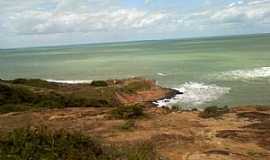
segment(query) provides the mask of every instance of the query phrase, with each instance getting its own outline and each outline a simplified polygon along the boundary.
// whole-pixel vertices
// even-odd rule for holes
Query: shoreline
[[[183,94],[176,90],[159,86],[158,86],[154,80],[149,80],[139,77],[134,78],[131,78],[119,80],[110,80],[102,81],[104,80],[90,81],[82,81],[75,81],[55,81],[36,79],[24,79],[4,80],[0,80],[0,94],[3,94],[3,102],[1,105],[7,105],[12,104],[16,105],[27,104],[27,106],[34,107],[38,106],[51,108],[52,107],[58,108],[59,107],[105,107],[121,105],[129,105],[138,103],[143,104],[151,102],[155,102],[162,99],[174,98],[178,94]],[[13,99],[9,98],[12,94]]]
[[[148,80],[141,78],[132,78],[123,80],[94,81],[90,84],[63,84],[47,82],[42,80],[34,80],[20,79],[8,81],[0,80],[0,93],[5,101],[1,101],[0,108],[2,112],[0,115],[0,135],[9,133],[17,129],[29,127],[36,128],[43,126],[54,132],[63,130],[69,133],[79,132],[86,136],[95,137],[102,140],[106,146],[110,145],[128,147],[143,142],[150,143],[157,155],[169,160],[237,160],[241,159],[246,160],[253,160],[255,159],[266,160],[270,159],[270,106],[247,106],[228,108],[209,107],[202,111],[196,110],[177,110],[173,109],[156,107],[152,102],[161,99],[165,99],[172,98],[181,93],[179,91],[158,86],[153,80]],[[29,107],[26,109],[21,109],[24,107]]]

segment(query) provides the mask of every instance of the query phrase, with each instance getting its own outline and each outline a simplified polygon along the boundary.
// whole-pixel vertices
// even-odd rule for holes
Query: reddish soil
[[[63,129],[71,131],[80,131],[85,134],[92,135],[102,138],[109,143],[120,144],[134,143],[138,141],[150,141],[156,146],[159,154],[171,160],[270,160],[270,109],[265,109],[249,106],[247,107],[238,107],[234,108],[228,113],[217,119],[212,118],[204,119],[199,117],[199,112],[171,112],[165,109],[152,108],[150,107],[145,109],[146,117],[136,120],[135,127],[129,130],[120,129],[126,120],[119,120],[111,118],[110,114],[111,108],[76,108],[56,109],[34,112],[13,113],[0,115],[0,131],[5,132],[18,128],[26,126],[41,125],[45,125],[52,129]]]

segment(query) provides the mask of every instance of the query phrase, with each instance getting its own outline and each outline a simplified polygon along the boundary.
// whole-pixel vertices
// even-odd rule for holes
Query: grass
[[[137,104],[137,105],[122,106],[118,107],[113,110],[112,111],[111,113],[112,117],[119,119],[133,119],[138,118],[144,116],[143,108],[142,106]]]
[[[128,120],[122,125],[120,127],[121,130],[128,130],[126,131],[132,130],[135,126],[135,120],[131,119],[132,120]]]
[[[116,89],[112,87],[95,87],[88,85],[76,85],[56,86],[60,84],[49,83],[45,81],[41,80],[32,80],[19,79],[11,81],[0,81],[0,113],[5,113],[10,112],[21,111],[38,108],[52,108],[75,107],[110,107],[119,105],[118,101],[115,97]]]
[[[7,81],[5,81],[13,84],[17,84],[29,86],[43,88],[51,88],[53,89],[59,87],[59,84],[51,82],[49,82],[44,80],[38,79],[14,79],[16,80]]]
[[[157,160],[162,158],[159,158],[156,152],[156,150],[153,144],[149,142],[137,142],[139,143],[128,145],[130,146],[125,146],[123,150],[121,151],[123,154],[124,155],[122,159],[120,157],[120,160]]]
[[[32,107],[26,104],[3,104],[5,105],[1,105],[0,108],[0,113],[4,113],[15,112],[19,112],[26,111],[32,109]]]
[[[122,147],[116,147],[112,145],[102,143],[101,141],[91,137],[86,136],[80,133],[68,133],[64,131],[51,131],[44,127],[39,127],[33,128],[26,128],[18,129],[13,131],[7,135],[0,138],[0,160],[117,160],[153,160],[157,158],[156,153],[154,147],[149,143],[140,143],[126,146]]]
[[[213,106],[209,106],[211,107],[207,107],[204,111],[199,114],[200,117],[205,118],[218,118],[225,114],[226,113],[228,113],[230,111],[228,107],[227,106],[221,107]]]
[[[259,159],[263,157],[264,154],[256,151],[254,150],[249,150],[247,153],[247,155],[255,159]]]
[[[139,91],[149,90],[152,85],[149,81],[141,79],[130,80],[126,82],[121,83],[121,85],[109,85],[109,82],[105,81],[94,81],[90,84],[80,84],[72,85],[53,83],[38,79],[17,79],[13,80],[0,80],[0,113],[5,113],[9,112],[22,111],[31,109],[48,108],[80,107],[106,107],[121,106],[120,102],[116,95],[120,93],[129,94],[133,94]],[[128,118],[136,116],[142,112],[140,108],[136,107],[128,107],[120,110],[115,112],[119,117]],[[125,113],[124,109],[128,109]]]
[[[151,88],[151,84],[148,82],[144,80],[140,80],[142,81],[135,81],[131,82],[123,87],[121,90],[122,92],[130,94],[135,93],[139,91],[148,90]]]

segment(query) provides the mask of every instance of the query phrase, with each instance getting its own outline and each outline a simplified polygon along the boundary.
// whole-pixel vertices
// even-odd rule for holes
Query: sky
[[[198,37],[241,34],[266,33],[270,33],[270,0],[0,0],[0,48],[7,48],[28,47],[58,45],[77,44],[109,42],[128,41],[161,39],[170,39],[192,37]]]

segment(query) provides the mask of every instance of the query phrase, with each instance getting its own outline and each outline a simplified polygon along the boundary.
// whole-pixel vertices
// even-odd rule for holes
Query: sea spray
[[[171,107],[177,104],[182,104],[188,107],[195,107],[204,103],[213,101],[218,99],[224,95],[229,93],[230,89],[231,88],[217,86],[216,84],[207,85],[203,83],[193,82],[187,82],[174,89],[177,90],[182,93],[184,94],[178,94],[174,97],[170,99],[163,99],[153,103],[160,107],[164,106],[168,107]]]

